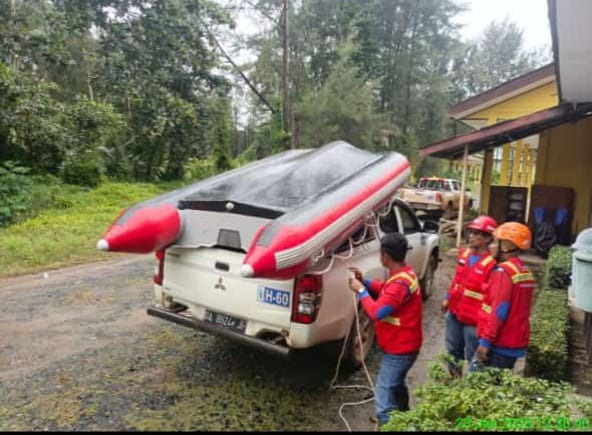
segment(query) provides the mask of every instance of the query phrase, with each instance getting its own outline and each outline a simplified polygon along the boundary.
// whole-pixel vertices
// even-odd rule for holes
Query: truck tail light
[[[155,257],[157,261],[154,271],[153,282],[158,285],[162,285],[163,279],[164,261],[165,255],[165,251],[166,250],[162,249],[155,252]]]
[[[440,193],[436,193],[436,201],[438,202],[442,202],[442,195]]]
[[[320,307],[322,296],[322,275],[303,275],[296,278],[294,288],[291,321],[298,323],[309,324],[314,322]]]

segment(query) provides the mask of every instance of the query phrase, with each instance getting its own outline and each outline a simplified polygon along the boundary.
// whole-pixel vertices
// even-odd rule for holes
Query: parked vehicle
[[[305,349],[325,343],[342,341],[355,325],[355,309],[360,315],[362,340],[352,333],[347,346],[347,357],[353,366],[360,365],[370,349],[374,336],[373,325],[360,306],[356,305],[348,284],[348,267],[358,267],[366,277],[384,280],[388,272],[379,263],[379,237],[390,232],[402,232],[407,236],[410,248],[407,260],[418,274],[424,299],[431,296],[435,272],[439,261],[438,225],[431,222],[421,223],[413,211],[403,200],[395,199],[387,213],[379,217],[378,225],[368,225],[356,230],[346,242],[332,253],[324,255],[315,265],[293,279],[277,280],[242,277],[240,271],[246,253],[244,249],[229,248],[220,243],[216,246],[190,248],[173,245],[156,253],[157,263],[154,279],[155,301],[147,313],[164,319],[231,339],[243,344],[281,356],[288,356],[298,349]],[[268,220],[261,218],[249,217],[253,222],[254,231]],[[219,219],[241,218],[229,214]]]
[[[460,202],[461,184],[458,180],[435,177],[423,177],[418,182],[415,188],[411,187],[402,188],[398,190],[398,196],[408,202],[411,207],[417,211],[421,210],[439,217],[445,214],[450,214],[459,209]],[[465,205],[466,209],[472,209],[474,205],[474,198],[471,193],[469,188],[465,190]]]

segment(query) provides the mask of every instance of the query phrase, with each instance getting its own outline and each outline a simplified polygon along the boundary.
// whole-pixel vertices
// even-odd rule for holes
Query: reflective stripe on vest
[[[417,292],[419,286],[417,278],[412,276],[405,272],[401,272],[394,275],[388,279],[385,283],[385,285],[393,282],[399,279],[403,281],[407,284],[409,288],[411,293]]]
[[[482,261],[481,259],[481,265],[484,267],[488,265],[491,261],[494,261],[494,259],[491,255],[487,255]]]
[[[392,325],[396,326],[400,326],[400,320],[398,317],[388,316],[382,319],[381,320],[381,321],[392,324]]]
[[[491,313],[491,306],[487,304],[483,303],[481,309],[482,307],[482,310],[489,314]]]
[[[509,261],[507,261],[503,263],[502,264],[507,266],[514,271],[515,274],[520,274],[520,269],[515,265],[511,262]]]
[[[478,300],[483,300],[484,296],[482,293],[477,292],[467,289],[464,290],[464,295]]]
[[[525,273],[520,273],[515,275],[511,278],[513,283],[515,284],[527,281],[534,281],[534,279],[533,275],[529,272]]]
[[[417,291],[419,287],[417,277],[411,275],[406,272],[399,272],[388,279],[385,283],[385,285],[393,282],[397,280],[400,280],[404,282],[408,285],[411,294]],[[400,326],[400,318],[392,316],[387,316],[380,320],[380,321],[388,323],[395,326]]]

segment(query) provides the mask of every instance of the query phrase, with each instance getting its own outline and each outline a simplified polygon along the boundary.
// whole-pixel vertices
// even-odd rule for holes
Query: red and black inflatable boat
[[[408,160],[401,154],[394,152],[378,154],[362,150],[342,141],[336,141],[314,150],[290,150],[138,204],[123,212],[97,244],[97,248],[103,250],[144,253],[157,250],[192,237],[192,247],[215,245],[215,240],[201,240],[194,234],[235,231],[240,235],[242,223],[247,226],[257,222],[258,229],[248,236],[243,236],[242,249],[247,251],[240,274],[246,277],[290,278],[306,270],[313,257],[343,241],[353,230],[361,225],[366,215],[386,205],[400,186],[407,180],[410,170]],[[223,215],[236,215],[231,228],[222,228]],[[199,219],[190,219],[188,213],[202,211]],[[185,228],[198,225],[201,229]]]

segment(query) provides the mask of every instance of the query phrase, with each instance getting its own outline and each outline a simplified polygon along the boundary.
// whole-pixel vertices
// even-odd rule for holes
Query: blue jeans
[[[488,355],[488,359],[483,363],[481,363],[477,360],[476,355],[474,355],[469,366],[468,371],[470,372],[479,371],[486,367],[495,367],[503,369],[513,369],[517,358],[515,357],[511,357],[499,354],[494,351],[490,351]]]
[[[417,358],[418,353],[404,354],[391,354],[383,353],[377,379],[376,388],[375,400],[377,420],[380,424],[388,422],[390,412],[396,409],[401,409],[408,405],[408,392],[405,382],[405,378],[407,373]],[[407,404],[401,403],[407,401]]]
[[[470,361],[475,352],[478,345],[478,338],[476,334],[476,327],[474,326],[461,323],[454,314],[447,312],[445,317],[446,323],[445,339],[447,351],[458,360],[467,359],[465,360]]]

